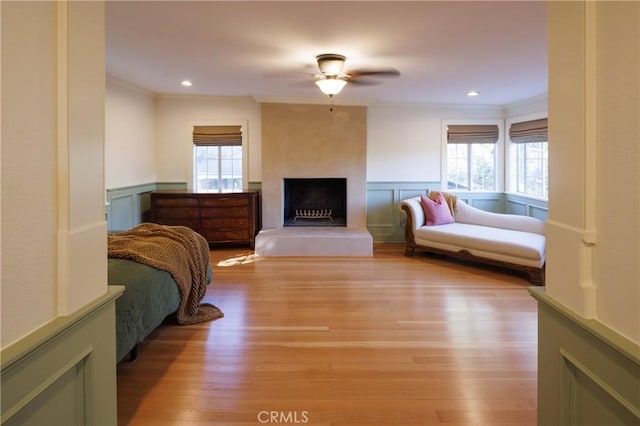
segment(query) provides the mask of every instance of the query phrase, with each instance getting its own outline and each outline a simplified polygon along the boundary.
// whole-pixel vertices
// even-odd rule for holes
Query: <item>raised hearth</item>
[[[255,240],[255,254],[261,256],[373,256],[373,239],[367,229],[363,229],[340,227],[285,227],[274,229],[268,229],[260,231]]]

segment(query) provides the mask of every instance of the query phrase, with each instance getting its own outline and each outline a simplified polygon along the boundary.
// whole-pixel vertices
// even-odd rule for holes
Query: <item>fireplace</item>
[[[347,227],[347,178],[284,178],[284,193],[283,226],[320,226]]]
[[[323,105],[286,104],[282,103],[261,103],[262,129],[262,229],[255,239],[255,253],[259,256],[373,256],[372,237],[367,228],[366,128],[367,108],[362,106],[342,106],[332,113]],[[331,189],[318,190],[314,195],[301,197],[299,207],[285,191],[295,190],[296,183],[306,183],[320,177]],[[295,209],[311,211],[310,217],[296,218]],[[333,201],[316,202],[327,197]],[[327,209],[331,211],[331,219],[327,213]]]

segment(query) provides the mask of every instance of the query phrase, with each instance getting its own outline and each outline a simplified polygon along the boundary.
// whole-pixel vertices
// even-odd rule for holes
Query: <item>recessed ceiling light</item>
[[[188,87],[192,86],[192,82],[189,80],[183,80],[181,83],[182,86]]]
[[[480,92],[476,91],[473,90],[468,92],[465,94],[469,97],[474,97],[479,95],[479,93]]]

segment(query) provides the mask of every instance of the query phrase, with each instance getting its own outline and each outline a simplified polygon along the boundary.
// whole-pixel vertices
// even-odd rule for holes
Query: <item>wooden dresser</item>
[[[184,191],[151,192],[151,202],[150,221],[161,224],[178,226],[186,226],[203,235],[210,244],[247,244],[254,249],[255,236],[260,229],[260,199],[258,191],[210,193],[199,193]]]

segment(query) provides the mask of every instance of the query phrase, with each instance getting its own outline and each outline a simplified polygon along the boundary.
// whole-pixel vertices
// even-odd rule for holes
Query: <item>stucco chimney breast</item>
[[[256,255],[372,255],[372,238],[366,228],[366,107],[348,106],[335,106],[333,112],[325,105],[273,104],[262,104],[262,215],[263,229],[256,239]],[[343,215],[341,226],[313,226],[310,222],[331,221],[326,218],[306,219],[308,226],[284,226],[285,216],[295,215],[296,206],[284,198],[287,182],[299,181],[318,178],[344,181],[344,210],[338,201],[331,201],[335,206],[314,205],[308,198],[299,209],[315,210],[311,214],[327,216],[326,208],[333,214]],[[326,194],[316,192],[314,199],[326,198]]]

